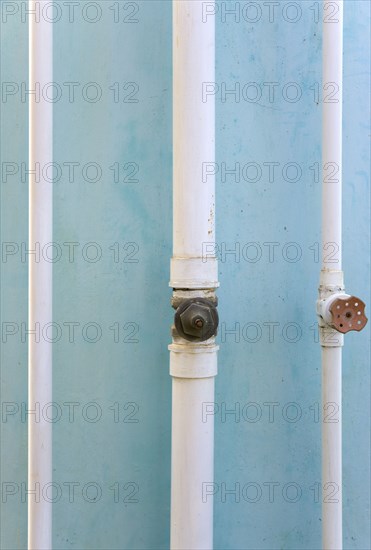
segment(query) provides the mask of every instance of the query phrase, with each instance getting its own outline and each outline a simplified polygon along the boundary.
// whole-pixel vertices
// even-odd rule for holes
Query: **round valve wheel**
[[[363,329],[367,323],[367,318],[365,315],[365,303],[357,297],[352,296],[345,298],[339,298],[334,301],[329,309],[332,315],[332,321],[331,326],[339,332],[344,334],[352,330],[359,331]]]

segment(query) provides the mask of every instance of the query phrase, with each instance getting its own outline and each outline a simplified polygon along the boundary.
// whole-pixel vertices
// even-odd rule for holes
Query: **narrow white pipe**
[[[342,347],[322,347],[322,397],[323,407],[322,440],[322,513],[323,535],[323,549],[328,550],[338,550],[342,548],[342,426],[341,405],[342,383]]]
[[[337,0],[332,2],[324,2],[323,45],[323,88],[326,99],[323,103],[323,141],[322,158],[323,166],[322,199],[322,247],[321,298],[327,297],[332,293],[344,290],[342,267],[342,97],[343,75],[343,0]],[[321,329],[322,359],[322,397],[323,411],[322,434],[322,534],[324,550],[341,550],[342,546],[342,420],[341,416],[342,400],[341,384],[342,370],[342,353],[343,337],[334,331],[329,335],[328,327]]]
[[[174,290],[174,299],[179,301],[198,297],[215,300],[215,289],[219,286],[215,250],[215,177],[213,173],[203,178],[203,165],[208,162],[211,167],[215,161],[215,98],[212,94],[201,96],[208,82],[211,91],[215,83],[215,17],[208,17],[204,22],[202,12],[204,4],[201,0],[173,0],[173,7],[173,228],[173,257],[171,263],[170,285]],[[214,337],[199,343],[187,341],[173,331],[173,342],[170,346],[170,373],[173,378],[172,387],[171,528],[170,550],[211,550],[213,546],[213,494],[205,494],[206,488],[213,485],[214,437],[214,424],[212,415],[203,420],[203,409],[208,402],[212,408],[214,400],[214,378],[217,372],[217,348]]]
[[[323,269],[342,270],[342,135],[342,100],[343,58],[343,0],[331,2],[324,1],[324,8],[325,16],[323,26],[323,84],[324,90],[323,115],[323,137],[322,154],[323,172],[322,195],[322,219]],[[327,17],[336,7],[337,13],[331,17],[331,22],[327,22]],[[338,249],[334,254],[330,242]]]
[[[52,480],[52,424],[44,419],[41,413],[32,414],[32,410],[42,411],[44,405],[52,401],[52,344],[42,338],[42,328],[52,321],[52,264],[44,259],[42,254],[29,253],[29,311],[28,315],[29,329],[41,334],[39,339],[33,334],[29,333],[28,359],[28,492],[28,550],[50,550],[52,546],[52,504],[44,498],[43,491]],[[29,170],[39,172],[39,180],[32,171],[29,176],[29,250],[42,250],[45,244],[52,242],[52,184],[43,178],[43,168],[52,161],[52,104],[44,100],[42,95],[37,97],[31,93],[29,97]],[[40,8],[40,3],[34,0],[29,0],[29,90],[41,89],[53,80],[52,24],[34,15]],[[31,492],[36,491],[36,495]]]

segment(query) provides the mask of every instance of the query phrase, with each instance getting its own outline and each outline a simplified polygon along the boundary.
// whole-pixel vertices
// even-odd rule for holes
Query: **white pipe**
[[[322,219],[323,269],[342,270],[342,135],[342,90],[343,68],[343,0],[336,1],[324,3],[325,19],[323,26],[323,84],[324,88],[323,117],[323,138],[322,159],[323,167],[322,202]],[[331,16],[331,22],[327,22],[326,18],[336,7],[336,15]],[[338,249],[335,255],[330,253],[334,250],[328,244],[333,243]],[[339,260],[334,265],[334,259]]]
[[[213,546],[213,499],[207,489],[213,482],[213,464],[214,424],[212,415],[202,419],[202,410],[206,403],[214,403],[214,377],[199,379],[188,379],[173,377],[172,392],[172,471],[171,510],[171,549],[194,550],[198,549],[211,550]]]
[[[331,2],[324,2],[323,47],[323,78],[324,94],[328,97],[323,104],[323,142],[322,157],[323,167],[322,200],[322,266],[320,288],[320,298],[325,299],[334,293],[344,292],[342,266],[342,94],[343,72],[343,4],[342,0]],[[341,386],[342,368],[342,354],[343,336],[322,323],[321,332],[322,358],[322,397],[323,411],[322,434],[322,528],[323,549],[328,550],[340,550],[342,546],[342,420],[341,416],[342,400]],[[332,96],[336,101],[330,103],[328,95],[336,89],[336,94]],[[331,16],[326,10],[336,10],[336,14]],[[331,177],[335,169],[336,173]]]
[[[174,300],[183,300],[198,297],[215,299],[215,290],[218,285],[217,262],[215,256],[215,177],[211,175],[203,181],[202,172],[204,163],[215,163],[215,99],[213,94],[202,100],[202,91],[206,83],[215,84],[215,17],[210,17],[204,22],[202,18],[203,1],[197,0],[173,0],[173,165],[173,257],[171,263],[170,285],[174,290]],[[217,348],[214,337],[199,343],[186,341],[173,330],[173,343],[170,347],[170,373],[173,378],[172,391],[171,542],[171,550],[211,550],[213,546],[213,500],[211,495],[203,495],[205,484],[213,484],[214,436],[213,415],[208,416],[207,421],[202,417],[204,404],[214,402],[214,378],[217,372]]]
[[[328,550],[338,550],[342,548],[342,426],[341,405],[342,383],[342,347],[322,347],[322,399],[323,407],[322,440],[322,513],[323,535],[323,549]]]
[[[215,17],[209,17],[203,22],[203,2],[199,0],[173,0],[173,7],[173,206],[174,210],[173,229],[173,255],[171,267],[171,283],[174,288],[215,288],[217,284],[217,269],[214,255],[215,239],[215,175],[203,176],[204,163],[215,163],[215,95],[206,92],[207,87],[212,90],[215,83]],[[207,261],[202,261],[204,251],[210,252]]]
[[[52,104],[44,100],[42,94],[39,99],[30,93],[29,98],[29,169],[33,171],[39,162],[40,181],[35,181],[35,174],[29,173],[29,249],[34,250],[36,245],[42,250],[45,244],[52,242],[52,184],[43,179],[43,167],[52,160]],[[40,412],[39,418],[29,412],[28,419],[28,491],[37,491],[40,495],[39,500],[30,492],[28,496],[28,550],[50,550],[52,546],[52,504],[43,497],[43,491],[52,480],[52,424],[46,421]],[[52,42],[52,25],[41,16],[37,21],[33,12],[41,7],[36,0],[29,0],[29,88],[33,91],[37,85],[42,90],[45,85],[53,80],[52,61],[53,57]],[[36,409],[42,411],[44,405],[52,401],[52,344],[45,341],[42,336],[37,342],[33,334],[29,334],[28,355],[28,410]],[[42,328],[52,321],[52,264],[44,259],[42,255],[38,258],[29,254],[29,331],[39,327],[42,335]]]

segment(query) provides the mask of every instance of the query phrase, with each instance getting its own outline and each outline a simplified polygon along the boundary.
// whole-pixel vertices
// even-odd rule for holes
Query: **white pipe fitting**
[[[324,347],[342,347],[344,344],[344,338],[332,325],[332,315],[330,311],[330,307],[334,300],[344,295],[345,296],[343,271],[335,270],[322,269],[320,276],[319,297],[316,304],[316,309],[318,317],[320,345]]]
[[[323,319],[324,323],[329,324],[327,325],[332,325],[333,321],[333,315],[331,311],[331,307],[334,302],[339,299],[345,299],[350,298],[350,295],[343,293],[334,293],[326,299],[319,300],[317,306],[317,312],[319,316]]]

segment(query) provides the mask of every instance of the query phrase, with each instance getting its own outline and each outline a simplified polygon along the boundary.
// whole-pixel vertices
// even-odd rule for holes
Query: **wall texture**
[[[54,264],[54,318],[55,324],[53,407],[43,414],[58,415],[53,432],[53,469],[54,481],[53,544],[55,549],[164,549],[169,545],[171,382],[168,372],[169,329],[172,317],[168,284],[171,251],[172,137],[171,5],[169,1],[99,2],[70,5],[58,3],[61,17],[54,27],[54,81],[62,96],[55,103],[54,160],[61,169],[54,186],[54,238],[60,258]],[[316,340],[315,303],[319,276],[321,128],[321,15],[318,2],[227,2],[217,3],[217,237],[220,265],[220,349],[215,411],[215,548],[220,549],[319,549],[321,542],[321,499],[330,495],[320,493],[320,348]],[[27,427],[22,403],[27,402],[27,345],[22,340],[22,323],[27,323],[27,263],[22,256],[22,243],[27,243],[27,183],[22,180],[22,163],[27,162],[27,102],[22,102],[21,83],[27,81],[27,24],[22,21],[23,2],[2,2],[1,80],[19,85],[19,91],[2,97],[1,161],[14,163],[17,174],[2,177],[1,233],[3,243],[15,243],[14,254],[2,258],[2,328],[19,332],[3,337],[2,349],[2,490],[1,548],[14,549],[26,548],[27,508],[23,494],[27,477]],[[344,70],[344,268],[347,288],[369,303],[369,185],[368,172],[369,6],[366,1],[345,1]],[[369,547],[369,423],[370,416],[369,327],[361,334],[348,334],[344,350],[343,401],[344,547],[361,550]]]

